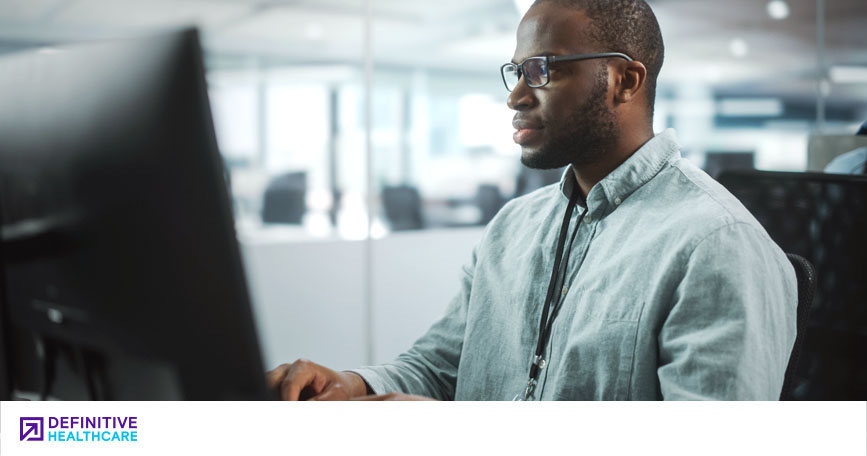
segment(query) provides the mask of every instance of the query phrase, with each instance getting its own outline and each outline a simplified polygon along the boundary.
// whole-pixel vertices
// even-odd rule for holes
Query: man
[[[375,394],[374,399],[406,399],[419,398],[487,400],[532,399],[778,399],[795,333],[796,285],[794,271],[783,253],[737,200],[701,171],[680,157],[672,130],[654,137],[651,126],[656,78],[662,65],[663,45],[656,18],[643,0],[538,0],[519,23],[514,61],[503,66],[503,79],[511,93],[506,103],[516,112],[514,140],[522,146],[522,162],[529,167],[552,168],[570,165],[560,184],[549,186],[508,203],[489,225],[464,270],[460,291],[441,320],[393,363],[338,373],[305,360],[283,365],[269,373],[269,381],[285,398],[342,399]]]

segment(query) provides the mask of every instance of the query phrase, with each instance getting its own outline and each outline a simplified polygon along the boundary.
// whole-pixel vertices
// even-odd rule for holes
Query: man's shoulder
[[[660,196],[646,209],[654,211],[653,204],[659,205],[658,210],[665,211],[673,223],[687,228],[697,236],[702,237],[725,227],[735,226],[760,235],[765,238],[770,239],[763,227],[742,203],[722,185],[688,160],[682,158],[673,162],[657,176],[653,183],[656,188],[647,189]]]

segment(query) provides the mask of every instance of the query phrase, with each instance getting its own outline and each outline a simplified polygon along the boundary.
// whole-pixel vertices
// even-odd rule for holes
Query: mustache
[[[530,118],[521,117],[516,115],[513,119],[512,125],[516,130],[529,129],[540,129],[544,128],[543,124],[539,120]]]

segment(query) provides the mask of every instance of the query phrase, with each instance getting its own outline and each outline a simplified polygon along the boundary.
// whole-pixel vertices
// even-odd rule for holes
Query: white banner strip
[[[856,402],[618,403],[561,402],[545,403],[353,403],[205,402],[0,402],[0,454],[5,455],[139,455],[212,454],[364,454],[429,455],[472,454],[516,454],[527,455],[565,451],[570,453],[601,454],[727,455],[737,454],[836,455],[864,455],[867,451],[867,402]]]

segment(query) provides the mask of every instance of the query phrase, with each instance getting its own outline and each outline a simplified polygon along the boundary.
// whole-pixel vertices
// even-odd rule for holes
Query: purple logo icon
[[[41,417],[20,417],[20,441],[43,441],[44,439],[43,431],[44,427],[44,419]]]

